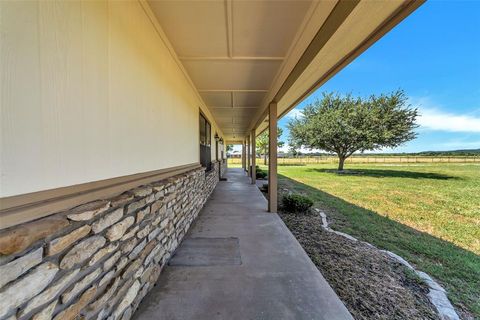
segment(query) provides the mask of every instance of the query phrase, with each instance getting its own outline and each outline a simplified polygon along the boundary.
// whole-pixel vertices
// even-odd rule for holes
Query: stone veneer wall
[[[227,159],[222,159],[224,160],[219,161],[221,177],[223,177],[227,168]]]
[[[220,162],[215,162],[211,171],[207,173],[202,169],[196,169],[189,172],[131,190],[111,199],[98,200],[52,216],[10,228],[0,233],[0,319],[66,320],[71,319],[129,319],[143,298],[156,282],[164,266],[184,236],[206,201],[219,179],[218,175]]]

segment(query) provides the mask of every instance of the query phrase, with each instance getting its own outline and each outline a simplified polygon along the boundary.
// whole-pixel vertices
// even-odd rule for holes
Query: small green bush
[[[261,191],[267,193],[268,193],[268,183],[264,183],[261,188]]]
[[[305,196],[297,194],[288,194],[283,196],[282,201],[282,205],[284,209],[288,212],[295,213],[303,213],[308,212],[313,205],[313,201],[309,198]]]
[[[259,168],[256,172],[256,178],[259,179],[265,179],[267,177],[267,173],[264,171],[260,169]]]

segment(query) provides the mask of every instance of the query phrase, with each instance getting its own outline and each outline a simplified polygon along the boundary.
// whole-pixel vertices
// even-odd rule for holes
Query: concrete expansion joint
[[[322,228],[329,232],[334,233],[355,242],[361,242],[384,253],[394,260],[416,273],[427,285],[429,289],[428,297],[430,301],[435,307],[441,319],[446,320],[461,320],[453,307],[446,294],[446,290],[426,273],[415,269],[410,263],[400,256],[390,251],[377,248],[376,246],[364,241],[360,241],[354,237],[348,234],[334,230],[330,228],[326,213],[315,207],[314,210],[321,217],[322,223]]]

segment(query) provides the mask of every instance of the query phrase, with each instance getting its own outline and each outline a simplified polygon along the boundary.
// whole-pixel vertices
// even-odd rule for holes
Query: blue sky
[[[411,100],[412,105],[419,108],[421,115],[419,120],[418,138],[392,151],[399,152],[414,152],[432,150],[446,150],[480,148],[480,1],[429,1],[396,27],[279,121],[279,125],[284,128],[283,141],[288,142],[288,132],[286,125],[291,117],[298,113],[306,105],[322,95],[325,90],[364,96],[392,91],[399,88],[404,89]]]

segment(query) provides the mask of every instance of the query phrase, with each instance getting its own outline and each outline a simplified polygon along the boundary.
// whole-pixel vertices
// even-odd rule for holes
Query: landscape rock
[[[94,236],[84,240],[76,245],[65,255],[61,261],[60,266],[61,269],[67,269],[72,267],[76,264],[84,261],[89,258],[99,249],[104,246],[106,241],[104,237],[100,236]]]
[[[442,320],[461,320],[444,292],[439,290],[434,290],[430,289],[428,296],[433,305],[435,306]]]
[[[18,258],[0,267],[0,288],[11,281],[16,279],[29,270],[33,267],[37,265],[42,262],[43,252],[43,248],[39,248],[30,252],[25,255]]]
[[[64,236],[57,238],[53,240],[49,243],[47,252],[49,256],[51,256],[61,252],[72,245],[75,242],[85,237],[90,232],[91,228],[89,225],[86,225],[81,227],[70,232]]]

